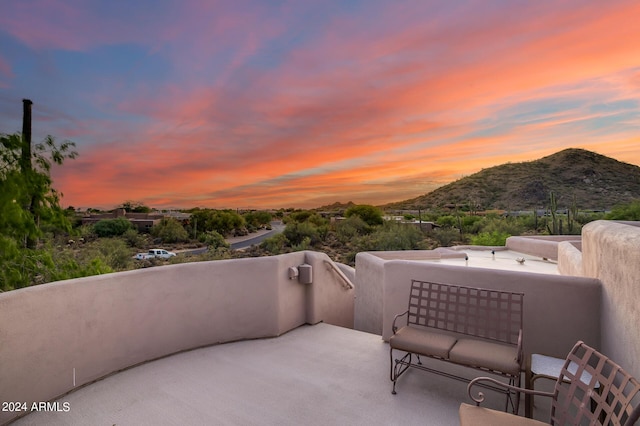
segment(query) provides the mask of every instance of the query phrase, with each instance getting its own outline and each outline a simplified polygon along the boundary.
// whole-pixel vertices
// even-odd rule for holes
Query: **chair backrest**
[[[583,342],[579,341],[568,355],[555,387],[550,423],[554,425],[625,425],[629,426],[635,424],[640,416],[640,383],[615,363],[605,356]]]
[[[416,280],[412,280],[408,310],[408,323],[428,327],[490,339],[517,346],[523,321],[523,293],[518,293],[429,282]]]

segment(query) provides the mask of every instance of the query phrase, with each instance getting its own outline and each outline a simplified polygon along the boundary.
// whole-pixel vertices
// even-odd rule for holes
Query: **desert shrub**
[[[135,229],[132,228],[125,231],[122,236],[127,243],[130,247],[136,247],[141,248],[146,245],[146,238],[142,235]]]
[[[608,220],[615,220],[640,221],[640,201],[637,200],[627,204],[623,204],[613,207],[610,213],[606,214],[605,218]]]
[[[47,281],[55,281],[90,276],[114,272],[113,270],[101,257],[97,257],[88,260],[82,263],[75,259],[72,254],[67,251],[54,251],[55,268],[50,271]]]
[[[191,221],[193,227],[197,229],[198,233],[210,231],[215,231],[223,235],[229,235],[234,232],[245,228],[246,222],[244,218],[235,212],[228,210],[217,210],[206,209],[202,210],[196,210],[192,212]]]
[[[354,215],[336,224],[336,231],[337,237],[340,242],[345,243],[357,237],[365,235],[371,232],[372,228],[358,215]]]
[[[521,235],[524,231],[523,222],[514,218],[486,218],[481,222],[480,233],[488,233],[490,234],[494,232],[505,233],[511,235]]]
[[[479,232],[483,219],[481,216],[470,215],[461,217],[462,228],[464,232],[469,233],[475,233]]]
[[[292,246],[292,251],[300,251],[307,250],[310,248],[311,244],[311,238],[309,237],[304,237],[300,243]]]
[[[437,228],[433,230],[429,233],[429,236],[436,241],[440,247],[448,247],[453,246],[455,242],[459,242],[461,238],[460,232],[454,228],[449,227],[447,228]]]
[[[106,239],[101,239],[94,242],[94,247],[101,256],[95,256],[87,263],[89,263],[95,258],[101,258],[105,264],[117,271],[132,269],[133,262],[131,250],[127,246],[127,245],[122,239],[114,238],[108,238]]]
[[[348,208],[345,212],[345,217],[359,216],[366,223],[371,226],[381,225],[383,222],[383,212],[378,208],[374,206],[370,205],[356,205]]]
[[[452,215],[443,215],[445,216],[440,216],[436,218],[435,223],[441,227],[446,227],[450,228],[457,227],[458,225],[458,218]]]
[[[505,232],[497,231],[493,231],[491,232],[482,232],[478,234],[471,237],[471,244],[475,245],[488,246],[504,246],[506,243],[506,239],[511,235]]]
[[[133,226],[129,220],[122,218],[117,218],[115,219],[105,219],[99,221],[93,225],[93,231],[97,236],[102,237],[111,237],[120,236],[124,234],[128,229],[132,229]]]
[[[390,223],[386,223],[382,226],[377,228],[369,234],[358,239],[355,243],[359,251],[377,251],[408,250],[423,248],[420,243],[424,240],[424,236],[421,231],[414,227],[400,224]]]
[[[183,242],[188,240],[188,234],[180,222],[173,218],[163,218],[161,222],[151,228],[151,233],[154,237],[159,238],[165,243],[170,243]]]
[[[309,239],[311,244],[315,244],[321,240],[321,232],[319,232],[318,227],[309,222],[291,222],[286,225],[283,233],[292,246],[294,246],[302,243],[305,238]]]
[[[293,212],[286,217],[285,216],[284,223],[289,224],[294,222],[299,223],[310,223],[316,226],[316,227],[320,227],[328,225],[328,220],[324,218],[317,213],[312,211],[302,210],[304,211],[299,211]]]
[[[281,233],[279,233],[271,237],[265,239],[261,242],[260,247],[265,250],[272,254],[279,254],[283,253],[285,248],[289,242],[286,236]]]
[[[222,235],[215,231],[209,231],[199,235],[201,236],[197,239],[201,242],[205,244],[211,249],[215,249],[220,247],[225,248],[229,248],[230,246]]]
[[[272,219],[272,215],[268,212],[264,211],[257,211],[253,212],[249,212],[243,215],[244,218],[248,226],[251,226],[255,228],[260,228],[258,227],[269,225]]]

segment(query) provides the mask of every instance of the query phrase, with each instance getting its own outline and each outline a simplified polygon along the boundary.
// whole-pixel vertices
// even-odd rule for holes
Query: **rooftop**
[[[402,377],[398,384],[398,395],[392,395],[389,374],[389,346],[376,335],[321,323],[313,326],[302,326],[276,338],[243,341],[201,348],[167,357],[126,370],[79,389],[59,399],[59,403],[69,402],[70,412],[45,412],[33,413],[15,422],[14,426],[45,424],[51,426],[95,424],[112,425],[212,424],[223,425],[319,425],[342,424],[356,425],[391,424],[418,425],[450,425],[457,424],[459,401],[466,401],[466,384],[415,370]],[[492,395],[488,405],[500,409],[504,404],[504,396]]]
[[[465,383],[411,369],[399,381],[395,397],[391,392],[388,339],[395,314],[405,311],[411,279],[422,278],[440,282],[524,293],[524,351],[563,358],[578,339],[605,353],[636,377],[640,377],[640,336],[630,324],[640,323],[640,265],[636,259],[640,244],[640,224],[599,221],[585,225],[580,241],[575,236],[519,238],[507,242],[507,250],[455,250],[359,253],[355,269],[333,263],[325,253],[306,251],[267,257],[178,264],[45,284],[0,294],[0,401],[26,403],[59,401],[66,411],[30,412],[0,411],[0,424],[34,425],[135,424],[408,424],[457,425],[459,404],[468,400]],[[422,360],[471,378],[483,374],[432,360]],[[502,408],[504,397],[487,392],[489,407]],[[544,406],[536,400],[535,418],[546,419]],[[551,272],[528,273],[527,267],[549,267]],[[510,268],[479,267],[479,263],[506,265]],[[525,257],[524,263],[516,262],[513,257]]]

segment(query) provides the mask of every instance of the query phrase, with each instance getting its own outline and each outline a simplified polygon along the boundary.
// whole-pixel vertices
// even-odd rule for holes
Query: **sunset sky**
[[[289,0],[136,0],[2,0],[0,16],[0,134],[21,132],[23,97],[33,100],[33,142],[52,134],[59,141],[74,140],[80,156],[53,171],[54,187],[64,193],[63,206],[111,208],[129,199],[157,208],[241,208],[316,207],[335,202],[381,204],[416,197],[452,181],[497,164],[534,160],[569,147],[583,148],[640,166],[640,1],[573,1]]]

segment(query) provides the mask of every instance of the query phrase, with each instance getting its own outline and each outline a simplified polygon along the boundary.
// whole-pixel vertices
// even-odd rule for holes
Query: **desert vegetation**
[[[609,213],[581,211],[575,197],[568,207],[560,208],[558,202],[565,194],[548,193],[545,210],[515,211],[481,210],[482,205],[470,197],[445,206],[395,211],[370,205],[338,204],[315,210],[282,209],[276,212],[223,210],[199,208],[185,210],[183,218],[165,217],[145,232],[141,232],[124,217],[102,219],[92,224],[83,224],[79,214],[72,206],[64,210],[60,205],[60,194],[53,188],[50,169],[76,157],[74,144],[68,140],[58,144],[53,137],[48,137],[25,156],[24,144],[21,135],[0,135],[0,292],[53,281],[173,263],[272,255],[302,250],[323,251],[336,261],[353,265],[357,252],[380,250],[415,250],[462,244],[501,246],[509,236],[532,234],[579,234],[583,225],[595,219],[640,220],[640,200],[614,206]],[[273,220],[281,220],[284,226],[282,231],[245,250],[232,250],[227,240],[231,237],[247,235],[261,229],[270,229]],[[134,260],[135,253],[159,246],[183,253],[169,259]],[[117,207],[131,213],[151,213],[155,209],[140,202],[126,201]],[[99,213],[98,209],[88,209],[81,214]]]

